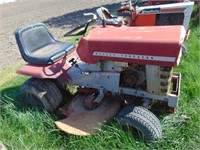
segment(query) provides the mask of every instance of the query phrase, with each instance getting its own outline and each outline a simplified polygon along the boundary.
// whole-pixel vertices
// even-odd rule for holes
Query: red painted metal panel
[[[81,40],[79,45],[77,49],[77,52],[82,61],[90,63],[95,63],[100,60],[109,60],[125,62],[130,62],[144,64],[160,65],[165,66],[169,66],[173,67],[178,65],[179,61],[178,57],[180,57],[181,53],[181,45],[184,40],[185,36],[185,29],[181,26],[148,26],[146,27],[139,27],[117,28],[107,28],[97,27],[92,29],[88,35]],[[154,57],[156,59],[150,59]],[[127,57],[132,57],[131,59]],[[122,54],[122,57],[119,56]]]
[[[167,13],[174,12],[172,13],[179,12],[184,12],[185,8],[175,8],[171,9],[162,9],[159,11],[163,13]]]
[[[19,74],[26,75],[38,78],[43,78],[54,79],[58,78],[62,79],[66,79],[69,78],[69,77],[66,72],[70,67],[66,60],[73,56],[74,56],[78,57],[76,51],[73,51],[73,52],[69,54],[65,57],[62,59],[58,61],[53,64],[45,66],[46,65],[36,65],[28,64],[18,69],[17,72]]]
[[[135,18],[135,26],[155,26],[156,22],[156,14],[138,14]]]

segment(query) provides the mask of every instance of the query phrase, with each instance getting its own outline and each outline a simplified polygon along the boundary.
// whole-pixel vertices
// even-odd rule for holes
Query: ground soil
[[[4,69],[17,63],[21,58],[14,36],[14,30],[18,27],[27,24],[35,22],[44,22],[49,28],[53,35],[57,38],[59,38],[71,28],[75,25],[83,23],[87,19],[83,15],[84,12],[94,12],[99,6],[106,5],[107,8],[112,9],[118,5],[119,5],[120,0],[73,0],[75,1],[67,0],[36,0],[38,1],[32,0],[18,0],[18,2],[13,3],[9,3],[0,5],[0,71],[4,70]]]

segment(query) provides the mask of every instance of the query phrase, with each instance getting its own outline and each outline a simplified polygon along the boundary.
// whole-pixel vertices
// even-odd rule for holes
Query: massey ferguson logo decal
[[[130,54],[116,53],[102,52],[94,51],[93,54],[93,56],[102,57],[110,57],[114,58],[129,59],[134,59],[143,60],[156,61],[171,62],[175,62],[176,60],[176,58],[174,57],[157,56],[155,56],[142,55]]]
[[[153,14],[160,13],[160,8],[154,8],[152,9],[145,9],[140,12],[140,14]]]

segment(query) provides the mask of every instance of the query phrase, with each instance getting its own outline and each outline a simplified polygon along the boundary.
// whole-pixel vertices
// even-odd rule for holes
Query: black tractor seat
[[[53,63],[59,60],[75,49],[75,44],[74,44],[70,42],[62,42],[55,39],[47,29],[47,27],[42,23],[37,23],[33,24],[27,25],[17,29],[15,32],[15,36],[20,52],[22,56],[25,61],[31,64],[44,65],[48,65]]]

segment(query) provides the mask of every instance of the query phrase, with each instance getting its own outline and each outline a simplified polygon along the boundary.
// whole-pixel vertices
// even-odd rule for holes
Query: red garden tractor
[[[180,91],[181,73],[173,73],[173,68],[178,66],[182,55],[181,46],[183,42],[187,37],[186,31],[183,26],[159,26],[137,27],[120,28],[112,26],[93,26],[86,36],[86,32],[89,24],[97,19],[93,13],[88,15],[93,15],[93,19],[89,20],[87,23],[72,30],[65,35],[68,36],[83,35],[80,41],[77,45],[69,42],[62,42],[55,39],[43,23],[36,23],[18,28],[15,32],[16,40],[23,59],[28,63],[17,70],[18,74],[30,76],[30,78],[21,86],[20,91],[22,98],[28,102],[32,106],[36,106],[49,112],[60,111],[66,118],[55,122],[60,129],[70,134],[86,136],[95,133],[103,122],[114,117],[123,125],[135,129],[141,133],[142,137],[147,140],[154,140],[162,137],[162,129],[159,119],[147,108],[155,101],[166,103],[169,108],[176,108],[178,105]],[[62,91],[71,85],[77,86],[77,91],[71,99],[62,95]],[[61,106],[62,101],[67,99],[66,104]],[[139,100],[140,104],[134,105]]]

